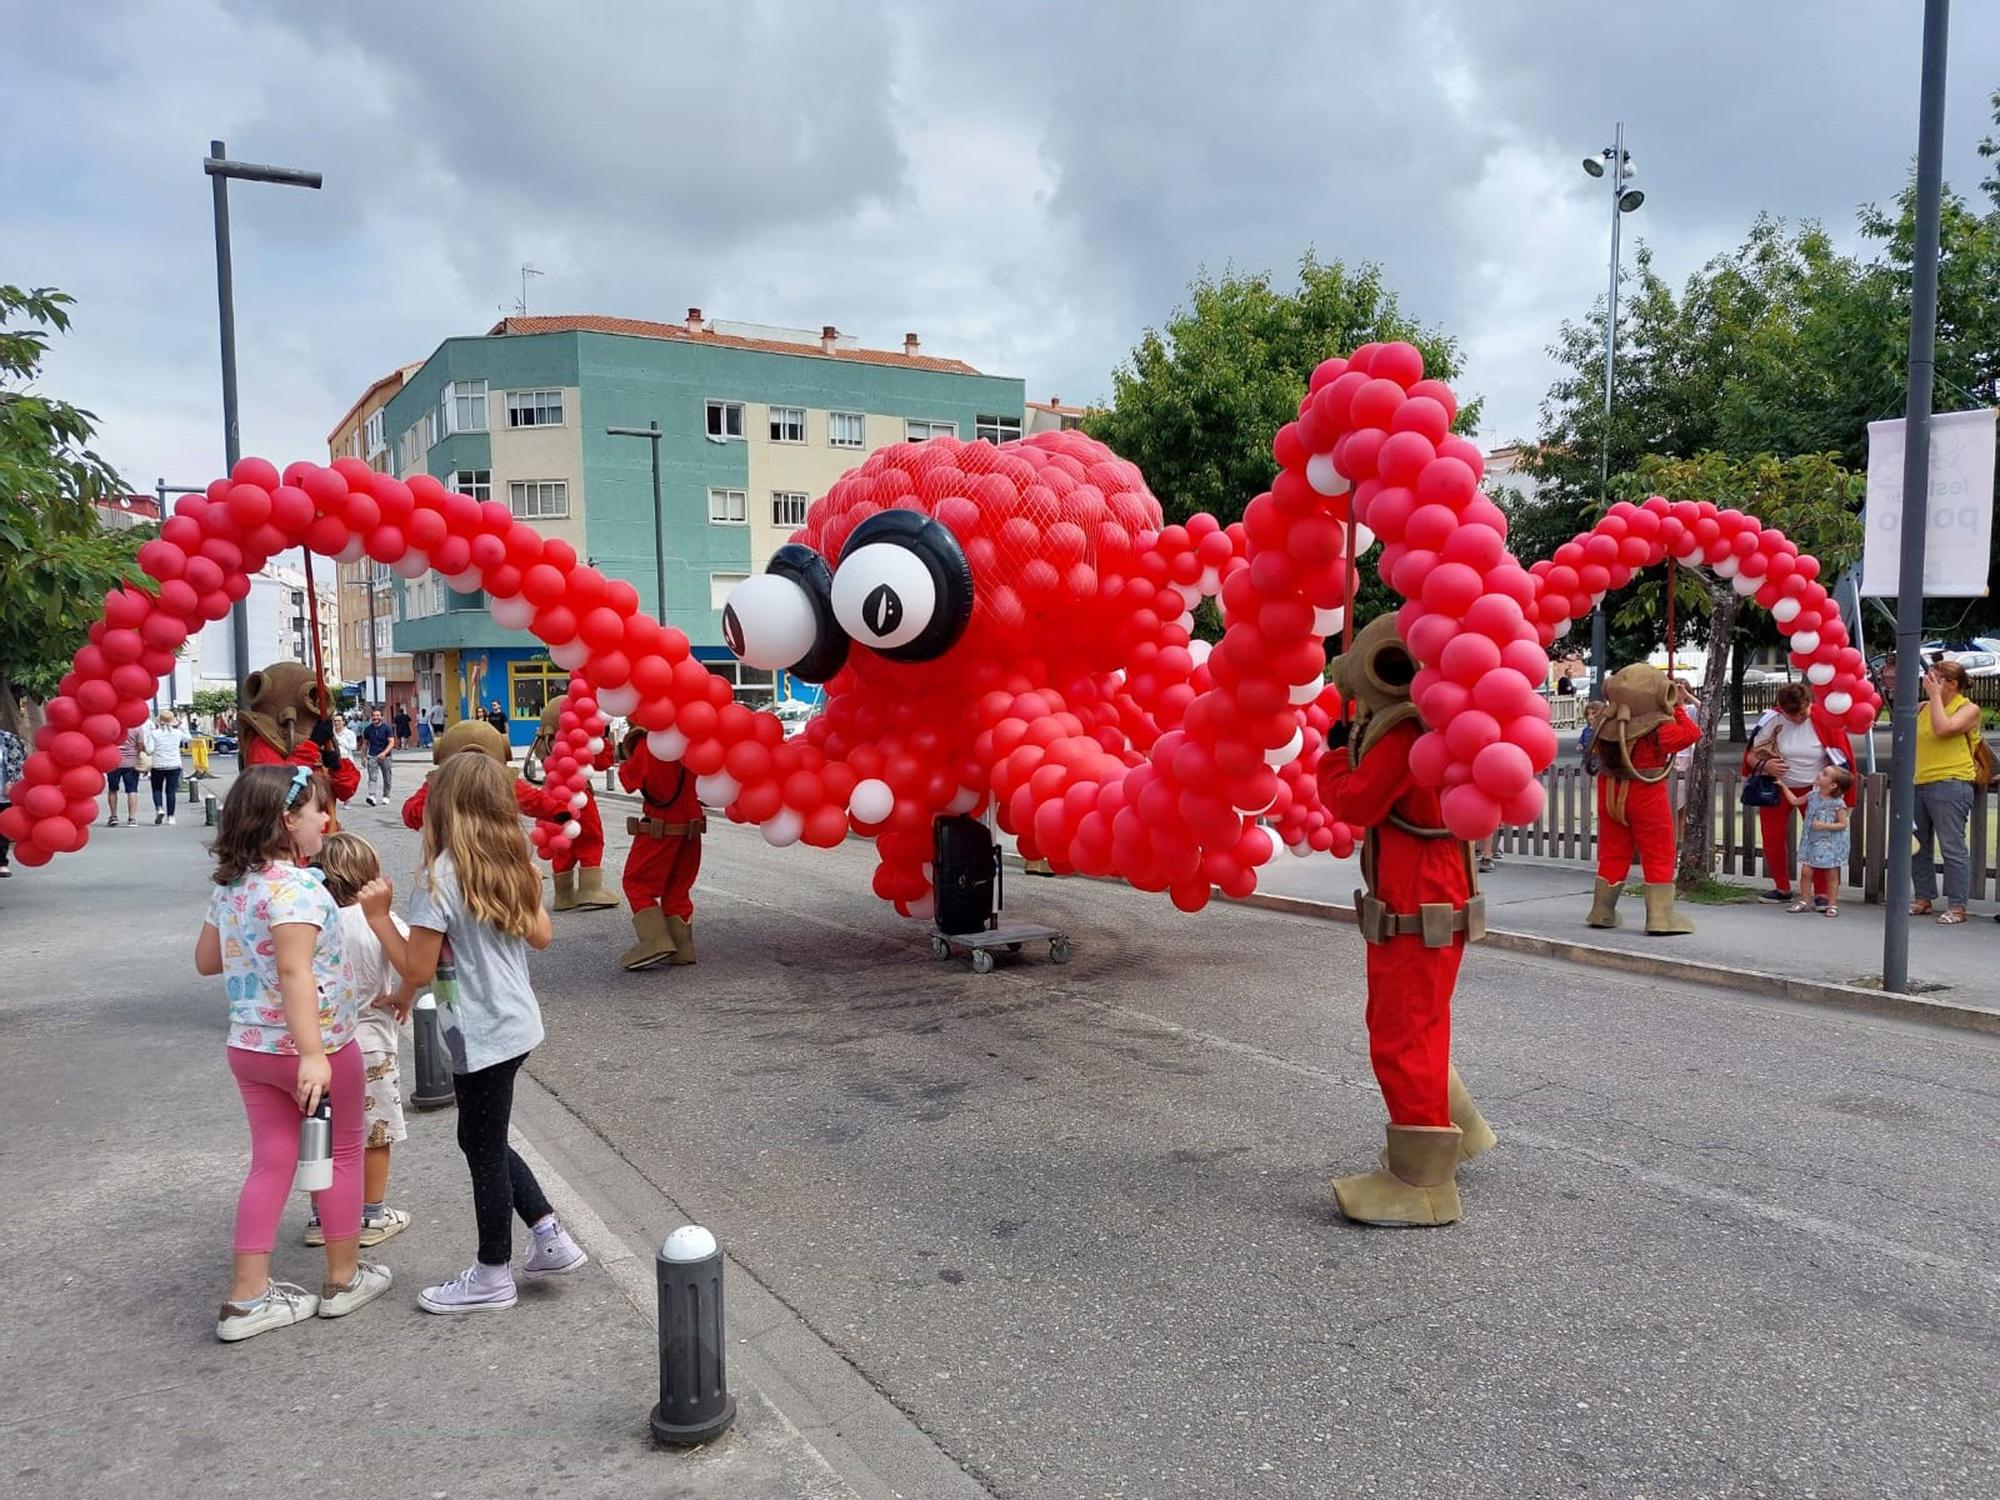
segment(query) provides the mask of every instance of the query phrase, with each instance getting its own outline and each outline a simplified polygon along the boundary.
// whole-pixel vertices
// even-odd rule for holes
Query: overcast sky
[[[1602,293],[1609,249],[1606,192],[1578,167],[1623,118],[1648,202],[1626,221],[1674,278],[1737,242],[1760,208],[1850,233],[1855,205],[1895,194],[1915,149],[1920,0],[1297,0],[1076,0],[985,5],[929,0],[611,4],[162,0],[0,0],[11,146],[0,158],[0,281],[60,286],[78,296],[77,326],[49,363],[48,388],[99,413],[103,449],[135,485],[206,481],[222,464],[209,191],[199,163],[212,136],[239,158],[321,169],[323,192],[240,184],[232,190],[244,448],[279,461],[325,458],[324,435],[366,384],[452,335],[484,330],[519,293],[518,265],[536,264],[529,309],[678,319],[689,305],[735,320],[838,327],[884,348],[916,329],[927,350],[1026,379],[1031,399],[1096,400],[1144,327],[1167,318],[1197,267],[1288,270],[1308,245],[1325,258],[1380,261],[1408,311],[1462,339],[1467,392],[1486,396],[1489,443],[1532,433],[1556,326]],[[1970,191],[2000,65],[2000,4],[1955,6],[1946,174]]]

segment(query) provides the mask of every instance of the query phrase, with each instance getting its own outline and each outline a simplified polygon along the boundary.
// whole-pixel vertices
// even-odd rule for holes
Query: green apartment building
[[[761,566],[802,520],[807,505],[877,446],[945,434],[1005,441],[1023,432],[1024,388],[1021,379],[984,375],[960,361],[924,354],[912,333],[902,351],[863,349],[828,326],[820,333],[706,321],[692,308],[682,325],[593,316],[509,317],[482,336],[447,338],[375,413],[343,439],[357,456],[403,477],[422,471],[480,499],[500,500],[547,535],[564,538],[605,575],[631,581],[646,608],[687,634],[697,656],[730,680],[748,702],[772,697],[772,676],[741,665],[721,642],[720,611],[729,589]],[[451,717],[504,703],[516,745],[526,744],[542,706],[568,679],[532,638],[494,623],[481,595],[456,595],[434,574],[395,584],[394,651],[411,654],[418,706],[442,701]],[[606,434],[607,426],[644,427],[659,424],[665,575],[656,578],[649,441]]]

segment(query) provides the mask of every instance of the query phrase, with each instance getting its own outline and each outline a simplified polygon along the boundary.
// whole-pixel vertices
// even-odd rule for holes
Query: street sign
[[[1987,595],[1994,501],[1996,410],[1984,409],[1935,415],[1931,420],[1928,511],[1923,593],[1932,597],[1973,597]],[[1894,597],[1899,591],[1899,559],[1905,443],[1904,420],[1870,422],[1861,594]]]

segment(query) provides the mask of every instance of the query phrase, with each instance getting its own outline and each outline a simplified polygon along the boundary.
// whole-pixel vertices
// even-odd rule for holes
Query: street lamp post
[[[664,597],[664,554],[662,504],[659,458],[661,432],[657,420],[652,420],[645,428],[614,426],[605,428],[606,434],[650,439],[652,490],[656,563],[656,619],[663,624],[668,620]]]
[[[316,172],[228,160],[224,141],[212,139],[210,153],[203,166],[212,183],[225,432],[226,467],[232,471],[241,456],[240,445],[232,271],[227,184],[230,178],[320,189],[323,177]],[[240,700],[250,668],[246,600],[237,600],[231,610],[232,655]],[[239,750],[239,763],[247,766],[247,760]]]
[[[1582,167],[1589,176],[1608,179],[1611,203],[1611,232],[1604,371],[1603,428],[1600,463],[1600,505],[1608,507],[1610,428],[1613,399],[1620,261],[1621,216],[1636,209],[1644,202],[1644,192],[1627,185],[1634,174],[1630,153],[1625,148],[1621,121],[1615,128],[1614,143],[1596,156],[1583,158]],[[1592,616],[1593,697],[1602,698],[1608,667],[1607,616],[1601,599]]]

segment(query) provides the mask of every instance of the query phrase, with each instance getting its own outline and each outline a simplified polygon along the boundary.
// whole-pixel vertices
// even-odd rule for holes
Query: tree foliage
[[[19,694],[48,697],[97,617],[104,593],[122,579],[136,576],[135,551],[152,530],[104,531],[93,502],[124,489],[112,467],[88,446],[96,430],[94,414],[40,392],[35,386],[51,335],[69,330],[71,298],[59,291],[0,285],[0,601],[0,720],[20,731]]]

